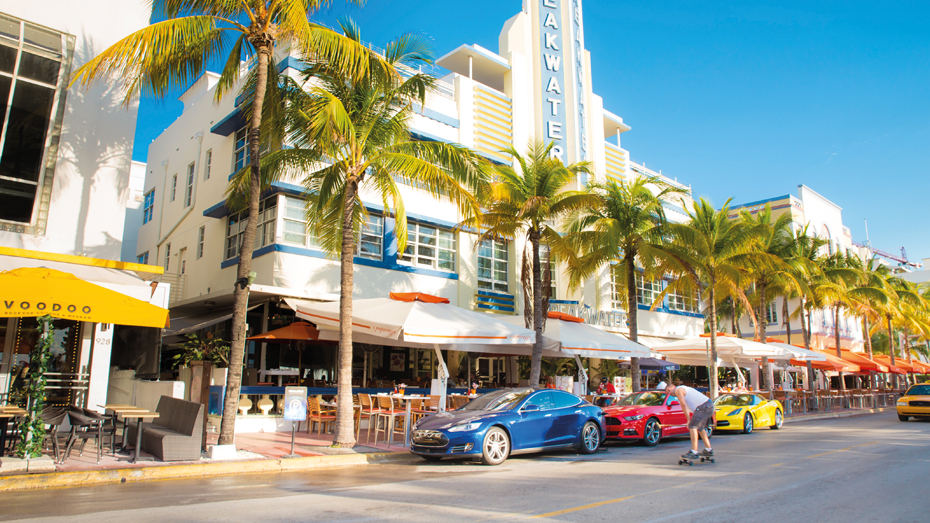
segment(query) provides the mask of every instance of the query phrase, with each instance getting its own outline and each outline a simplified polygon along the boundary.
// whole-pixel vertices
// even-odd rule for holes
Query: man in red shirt
[[[612,384],[607,377],[603,377],[596,391],[596,394],[616,394],[615,388]],[[596,403],[599,406],[604,407],[609,406],[612,402],[614,398],[597,398]]]

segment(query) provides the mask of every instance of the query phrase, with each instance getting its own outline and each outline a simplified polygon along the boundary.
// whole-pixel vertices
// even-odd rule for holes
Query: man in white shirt
[[[713,457],[713,451],[707,435],[706,428],[713,418],[714,408],[713,403],[708,397],[691,387],[670,384],[665,387],[666,394],[677,398],[685,415],[691,439],[691,450],[681,457],[687,459],[695,459],[701,457]],[[698,436],[704,443],[704,449],[699,455],[698,450]]]

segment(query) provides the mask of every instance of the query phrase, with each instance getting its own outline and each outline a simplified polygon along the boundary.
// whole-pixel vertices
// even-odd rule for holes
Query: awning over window
[[[231,319],[233,315],[233,308],[224,308],[190,316],[174,318],[171,319],[171,328],[165,329],[163,333],[164,336],[180,336],[185,334],[189,334],[227,320]],[[264,304],[252,305],[248,310],[252,310]]]

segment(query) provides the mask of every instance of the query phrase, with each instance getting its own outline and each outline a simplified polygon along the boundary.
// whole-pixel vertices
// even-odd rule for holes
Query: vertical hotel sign
[[[582,11],[581,0],[571,0],[571,15],[572,59],[574,63],[573,71],[575,106],[577,113],[576,133],[578,152],[578,161],[590,161],[588,149],[586,111],[586,90],[584,84],[585,79],[584,70],[584,49]],[[582,183],[587,183],[586,176],[582,175]]]
[[[555,142],[550,155],[565,162],[566,143],[565,136],[566,123],[565,82],[564,66],[566,63],[564,51],[564,35],[562,27],[562,0],[539,0],[540,4],[539,18],[541,25],[540,36],[541,54],[541,71],[543,131],[546,142]]]

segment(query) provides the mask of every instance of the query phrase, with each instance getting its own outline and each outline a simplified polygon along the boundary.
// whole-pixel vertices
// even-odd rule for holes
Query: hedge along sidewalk
[[[139,468],[59,472],[44,474],[13,475],[0,477],[0,491],[11,491],[31,489],[62,488],[158,480],[180,479],[241,474],[293,472],[317,469],[325,469],[355,466],[413,459],[409,452],[344,454],[283,459],[267,459],[210,463],[197,463]]]

